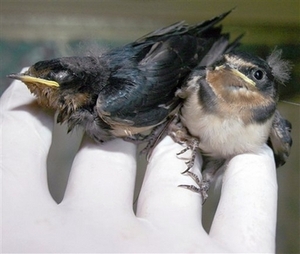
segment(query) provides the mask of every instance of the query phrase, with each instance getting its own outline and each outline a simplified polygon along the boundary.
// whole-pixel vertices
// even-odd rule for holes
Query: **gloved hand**
[[[202,202],[200,194],[176,186],[183,184],[196,184],[189,176],[180,174],[186,169],[185,161],[176,157],[176,153],[182,150],[181,146],[173,142],[170,137],[166,137],[153,151],[138,200],[137,212],[135,215],[132,208],[136,165],[136,146],[119,139],[99,145],[87,138],[83,139],[82,144],[74,160],[66,192],[62,202],[58,205],[49,194],[46,177],[46,160],[51,141],[53,116],[36,104],[35,99],[21,82],[15,81],[5,92],[1,99],[2,140],[1,144],[2,194],[2,252],[160,252],[274,252],[277,202],[277,187],[275,166],[271,149],[264,145],[259,154],[246,154],[233,157],[226,170],[223,180],[221,199],[210,232],[206,234],[201,223]],[[199,174],[198,169],[202,159],[198,158],[192,172]]]

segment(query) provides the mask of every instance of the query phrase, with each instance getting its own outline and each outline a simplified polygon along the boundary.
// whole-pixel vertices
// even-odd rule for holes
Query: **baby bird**
[[[177,92],[177,96],[185,100],[180,110],[180,122],[171,128],[170,133],[176,141],[187,144],[187,148],[182,153],[188,149],[193,149],[193,157],[188,163],[187,173],[192,166],[195,153],[198,148],[204,156],[204,166],[203,178],[201,182],[194,174],[188,173],[196,180],[200,188],[192,186],[181,186],[200,192],[205,200],[207,196],[206,192],[218,169],[222,167],[226,161],[236,155],[244,153],[255,153],[264,143],[269,143],[274,152],[277,166],[283,165],[288,157],[292,143],[290,132],[291,124],[280,115],[276,108],[278,99],[278,84],[286,82],[289,78],[289,64],[281,58],[281,51],[276,50],[265,60],[247,53],[237,52],[231,52],[223,55],[212,65],[207,67],[199,66],[192,71],[186,82]]]

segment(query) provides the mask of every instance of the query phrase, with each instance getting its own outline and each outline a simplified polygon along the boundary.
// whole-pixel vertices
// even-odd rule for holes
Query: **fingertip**
[[[37,99],[30,92],[24,83],[19,80],[12,80],[12,82],[9,87],[5,90],[2,96],[1,100],[5,102],[5,106],[10,109],[26,104],[29,104],[35,101]],[[25,72],[28,68],[23,68],[21,72]]]
[[[37,105],[35,97],[31,94],[25,85],[20,81],[14,81],[3,94],[0,101],[1,109],[1,117],[2,122],[1,127],[2,135],[2,162],[3,168],[6,173],[6,180],[8,184],[17,190],[24,190],[20,195],[21,197],[25,196],[32,191],[34,192],[33,199],[39,195],[46,195],[50,197],[47,187],[46,181],[47,177],[46,162],[52,138],[53,116]],[[7,177],[13,174],[13,178]],[[20,188],[21,185],[24,189]]]
[[[201,208],[202,206],[201,195],[184,188],[178,187],[180,185],[197,185],[193,179],[188,174],[183,174],[181,173],[187,169],[186,161],[191,158],[191,151],[187,151],[179,158],[177,154],[182,151],[184,147],[175,142],[168,136],[161,141],[153,151],[152,155],[149,162],[142,187],[141,192],[139,196],[137,213],[139,217],[147,219],[158,224],[173,225],[178,221],[185,220],[187,225],[199,226],[201,218]],[[195,163],[191,171],[196,174],[201,178],[200,170],[201,166],[201,157],[196,155]]]
[[[113,159],[113,154],[122,154],[120,155],[135,157],[136,155],[136,145],[130,142],[124,141],[123,139],[119,138],[113,138],[113,136],[111,140],[101,143],[98,143],[88,136],[84,134],[79,150],[84,155],[81,157],[85,158],[86,156],[90,156],[89,160],[97,160],[97,157],[93,155],[95,154],[93,153],[106,154]]]
[[[120,213],[132,210],[132,203],[136,170],[136,145],[125,141],[121,139],[115,139],[99,144],[85,136],[77,154],[74,159],[66,191],[62,204],[70,206],[84,206],[88,209],[102,210],[109,213],[110,209],[114,209]]]
[[[227,182],[232,178],[235,178],[241,174],[241,180],[244,180],[244,175],[251,176],[251,179],[255,179],[261,177],[274,180],[276,177],[276,168],[275,164],[274,155],[270,147],[265,145],[256,153],[250,154],[244,154],[238,155],[231,159],[224,174],[223,183],[226,187]]]
[[[272,151],[266,144],[255,154],[242,154],[234,157],[229,163],[224,174],[222,189],[220,201],[211,227],[210,236],[224,243],[227,247],[236,248],[236,251],[246,251],[255,252],[260,251],[265,252],[274,250],[274,246],[276,225],[277,197],[277,187],[276,170],[274,158]]]
[[[5,130],[7,133],[7,138],[17,140],[21,145],[22,141],[26,145],[36,143],[34,142],[42,143],[48,148],[50,147],[52,135],[51,133],[54,121],[54,116],[46,109],[44,109],[38,105],[35,98],[21,81],[15,80],[2,95],[1,100],[1,112]],[[37,137],[37,141],[33,140]]]
[[[54,121],[54,112],[49,112],[49,110],[41,107],[37,103],[36,97],[32,95],[24,83],[18,80],[14,80],[8,88],[4,92],[1,98],[1,112],[5,130],[7,131],[7,137],[10,139],[16,139],[20,143],[25,143],[25,145],[34,144],[35,142],[34,138],[37,138],[36,142],[41,142],[45,144],[48,150],[51,143],[52,134],[51,133]],[[21,72],[25,72],[28,68],[23,68]]]

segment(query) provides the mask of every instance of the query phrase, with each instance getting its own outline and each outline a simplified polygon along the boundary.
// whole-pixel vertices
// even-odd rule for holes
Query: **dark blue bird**
[[[229,45],[229,35],[222,33],[222,27],[216,25],[231,12],[229,11],[210,20],[194,25],[188,25],[184,22],[180,22],[153,32],[137,40],[122,47],[113,49],[98,56],[72,57],[65,57],[39,62],[30,67],[25,73],[8,75],[9,77],[21,80],[27,85],[31,92],[35,94],[40,105],[52,108],[58,111],[57,123],[67,122],[70,131],[77,125],[82,126],[87,134],[97,141],[102,142],[117,137],[130,137],[148,130],[166,121],[168,117],[177,111],[180,100],[175,94],[176,90],[181,87],[184,81],[194,67],[201,65],[205,66],[210,64],[226,52],[230,51],[238,45],[238,39]]]

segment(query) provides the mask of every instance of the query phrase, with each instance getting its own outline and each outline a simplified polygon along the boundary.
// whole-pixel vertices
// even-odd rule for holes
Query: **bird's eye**
[[[264,72],[262,70],[258,69],[254,69],[252,72],[253,77],[257,80],[262,80],[264,76]]]

